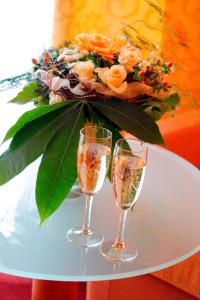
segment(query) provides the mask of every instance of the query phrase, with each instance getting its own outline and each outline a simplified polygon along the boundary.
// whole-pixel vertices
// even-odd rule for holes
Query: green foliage
[[[23,128],[26,124],[31,122],[36,119],[41,117],[53,111],[61,108],[65,106],[69,105],[74,102],[72,99],[71,101],[67,101],[52,105],[48,105],[36,108],[28,111],[21,116],[18,120],[8,131],[3,141],[5,142],[7,140],[15,136],[18,131]]]
[[[135,68],[133,71],[132,76],[133,74],[133,79],[136,81],[140,81],[144,80],[144,77],[139,75],[140,70]]]
[[[38,82],[32,82],[25,86],[24,88],[17,96],[10,101],[10,103],[25,104],[29,102],[34,102],[38,96],[40,96],[38,89],[41,88],[41,87]]]
[[[66,40],[64,40],[64,47],[70,47],[71,43],[70,41]]]
[[[128,132],[132,134],[138,138],[146,142],[158,144],[163,144],[164,142],[157,125],[152,119],[152,118],[145,113],[142,108],[133,103],[117,99],[117,100],[113,99],[109,99],[109,101],[105,101],[99,100],[91,101],[91,105],[95,108],[99,109],[108,119],[119,127]]]
[[[110,67],[113,65],[107,60],[106,60],[101,56],[95,53],[91,53],[89,54],[82,59],[80,60],[86,61],[90,60],[94,63],[96,67]]]
[[[154,120],[156,121],[160,119],[163,114],[167,112],[175,109],[179,103],[180,102],[180,98],[178,94],[177,93],[173,93],[168,97],[166,98],[161,100],[157,98],[152,98],[152,100],[144,103],[142,106],[143,110]]]
[[[46,148],[39,168],[36,186],[36,197],[37,205],[40,216],[41,223],[51,215],[60,205],[70,191],[77,177],[76,164],[77,149],[79,140],[80,130],[84,126],[85,120],[83,112],[83,103],[79,107],[73,106],[74,110],[71,110],[67,120],[51,139]]]
[[[176,108],[176,107],[179,103],[180,101],[180,97],[178,93],[175,92],[173,93],[168,97],[163,100],[161,100],[164,104],[168,104],[169,105],[168,110],[172,110]]]
[[[151,117],[146,114],[141,107],[133,103],[117,99],[110,99],[106,101],[98,99],[92,100],[69,100],[58,104],[41,106],[27,112],[10,128],[4,139],[13,138],[11,143],[9,149],[0,156],[0,184],[4,184],[18,174],[32,162],[43,154],[42,161],[39,168],[36,185],[36,199],[41,223],[43,223],[61,204],[69,192],[77,177],[76,164],[76,157],[80,130],[88,120],[94,124],[108,128],[112,133],[113,142],[112,147],[112,153],[117,140],[121,138],[120,129],[122,129],[145,141],[152,143],[163,143],[162,137],[156,124]],[[170,107],[176,106],[178,102],[178,96],[174,94],[163,100],[163,105]],[[111,170],[109,170],[109,178],[111,175]]]
[[[52,137],[57,131],[66,121],[68,114],[70,114],[72,107],[64,107],[49,113],[28,123],[19,130],[15,135],[10,145],[8,150],[3,153],[0,157],[0,185],[1,185],[7,182],[18,174],[32,162],[38,158],[44,151],[49,141]]]
[[[49,100],[48,97],[40,96],[39,96],[35,98],[34,97],[33,101],[35,105],[39,107],[40,106],[48,105],[49,104]]]
[[[162,70],[164,74],[169,74],[171,71],[169,67],[164,63],[162,65]]]
[[[15,76],[7,78],[0,80],[0,91],[8,90],[10,88],[14,88],[20,84],[20,83],[25,81],[30,82],[33,80],[32,73],[28,72],[25,72],[25,73]]]

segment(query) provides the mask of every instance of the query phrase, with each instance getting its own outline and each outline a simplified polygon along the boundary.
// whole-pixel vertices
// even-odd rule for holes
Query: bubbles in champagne
[[[84,144],[79,146],[78,153],[78,174],[80,185],[83,191],[88,194],[92,195],[96,193],[100,190],[102,186],[108,170],[111,152],[110,148],[104,145],[95,143],[93,144],[87,143],[89,144]]]
[[[118,206],[123,209],[128,209],[136,202],[141,189],[144,177],[145,165],[145,161],[139,157],[135,156],[118,156],[113,159],[112,174],[113,188],[114,196],[117,201]]]

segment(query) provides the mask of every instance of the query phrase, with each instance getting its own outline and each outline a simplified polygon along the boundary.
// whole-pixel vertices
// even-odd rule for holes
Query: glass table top
[[[66,199],[59,209],[39,228],[39,217],[36,209],[34,193],[35,178],[37,170],[38,162],[32,164],[18,176],[8,183],[0,188],[0,272],[33,278],[66,281],[87,281],[123,278],[143,274],[162,269],[179,262],[200,250],[200,237],[199,233],[200,223],[199,213],[200,209],[200,172],[189,163],[168,151],[155,146],[149,146],[149,159],[146,171],[145,181],[138,201],[133,212],[129,211],[126,228],[126,238],[137,246],[139,254],[136,260],[128,263],[114,263],[106,260],[101,255],[98,248],[89,249],[81,248],[69,243],[66,238],[68,229],[82,224],[85,201],[83,195],[78,197]],[[103,188],[95,198],[92,213],[92,226],[102,232],[106,240],[115,238],[119,215],[119,211],[115,204],[112,194],[111,184],[107,180]]]

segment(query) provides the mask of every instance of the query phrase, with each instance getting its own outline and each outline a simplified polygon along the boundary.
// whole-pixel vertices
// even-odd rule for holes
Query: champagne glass
[[[103,240],[103,235],[96,230],[90,227],[91,219],[91,211],[93,200],[94,195],[98,193],[102,186],[108,170],[110,161],[112,141],[112,133],[108,130],[104,128],[100,127],[92,126],[87,126],[80,130],[80,136],[77,159],[78,177],[81,189],[86,195],[86,204],[85,209],[84,222],[82,228],[74,228],[69,230],[67,236],[68,240],[77,244],[84,247],[95,247],[101,244]]]
[[[121,139],[117,141],[115,146],[113,159],[112,166],[112,182],[114,198],[115,198],[117,206],[120,208],[120,217],[118,229],[117,234],[115,241],[108,241],[103,244],[101,248],[101,252],[103,256],[111,260],[116,261],[130,261],[136,258],[138,251],[136,247],[129,242],[125,242],[124,239],[125,224],[128,210],[135,204],[137,200],[141,190],[144,179],[145,172],[145,168],[147,161],[147,147],[142,141],[135,139]]]

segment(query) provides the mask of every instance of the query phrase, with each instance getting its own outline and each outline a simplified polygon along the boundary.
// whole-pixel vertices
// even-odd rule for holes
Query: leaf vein
[[[76,127],[76,125],[78,121],[82,111],[84,103],[83,105],[82,103],[82,105],[79,112],[73,127],[67,144],[66,145],[66,146],[61,159],[59,165],[53,182],[52,185],[49,195],[49,198],[51,198],[53,193],[54,188],[56,184],[57,178],[61,168],[66,152],[71,141],[72,136]],[[43,220],[45,216],[50,204],[50,200],[47,205],[45,211],[43,214],[43,219],[42,217],[41,220],[42,222],[42,218]]]

